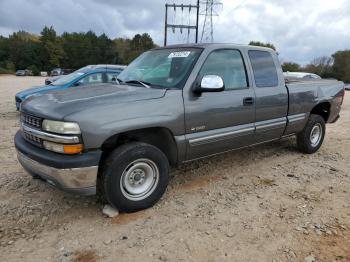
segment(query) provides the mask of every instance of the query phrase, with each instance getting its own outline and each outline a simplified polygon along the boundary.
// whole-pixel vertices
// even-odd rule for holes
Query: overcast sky
[[[338,50],[350,49],[350,0],[344,0],[245,0],[222,0],[223,7],[217,7],[219,16],[214,18],[214,41],[247,44],[250,40],[269,41],[277,47],[282,61],[293,61],[304,64],[319,56],[330,55]],[[112,38],[125,36],[130,37],[137,33],[148,32],[158,45],[163,45],[164,25],[164,9],[165,0],[0,0],[0,35],[7,35],[15,31],[24,30],[39,34],[44,25],[52,25],[60,33],[67,31],[86,31],[91,29],[98,34],[105,33]],[[188,11],[183,12],[179,9],[175,15],[170,10],[169,17],[169,23],[184,23],[193,22],[188,15]],[[187,31],[181,34],[178,30],[174,36],[169,29],[169,36],[170,44],[187,40]],[[167,3],[190,3],[195,4],[196,0],[174,0]]]

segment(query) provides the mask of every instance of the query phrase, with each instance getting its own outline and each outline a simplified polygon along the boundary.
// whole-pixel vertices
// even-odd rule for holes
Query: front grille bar
[[[75,144],[80,142],[80,140],[78,136],[70,136],[58,135],[41,131],[36,129],[34,129],[22,123],[21,122],[21,127],[22,131],[26,134],[29,134],[43,140],[48,141],[59,143],[68,144]]]

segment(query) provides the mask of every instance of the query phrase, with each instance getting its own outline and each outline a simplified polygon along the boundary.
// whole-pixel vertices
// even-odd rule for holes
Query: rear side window
[[[276,67],[274,63],[273,59],[270,53],[266,51],[257,51],[253,50],[255,51],[249,51],[249,57],[252,65],[254,77],[255,79],[255,83],[257,87],[273,87],[278,85],[278,77]]]
[[[236,89],[247,88],[247,80],[245,68],[241,54],[238,50],[223,49],[214,51],[210,54],[204,63],[199,74],[201,78],[206,75],[217,75],[222,77],[225,86],[225,90],[232,90]]]

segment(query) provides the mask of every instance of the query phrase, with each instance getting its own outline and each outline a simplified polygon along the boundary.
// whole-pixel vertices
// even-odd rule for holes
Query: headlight
[[[59,144],[47,141],[43,141],[43,145],[45,149],[55,152],[59,153],[68,154],[76,154],[81,153],[83,149],[83,145],[81,144],[65,145],[67,144]]]
[[[49,120],[44,120],[42,124],[42,129],[46,131],[61,134],[80,134],[81,132],[78,124],[77,123],[69,122],[65,122]]]

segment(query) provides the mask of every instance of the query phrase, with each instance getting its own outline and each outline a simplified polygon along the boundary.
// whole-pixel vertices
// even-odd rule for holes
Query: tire
[[[311,154],[316,152],[321,146],[323,142],[325,135],[326,130],[325,126],[325,122],[324,118],[319,115],[311,114],[306,125],[303,130],[299,133],[297,135],[297,145],[300,151],[304,153]]]
[[[123,212],[133,212],[151,207],[158,202],[166,190],[169,180],[169,163],[167,158],[163,152],[156,147],[149,144],[138,142],[133,142],[121,146],[114,150],[106,160],[102,170],[102,180],[103,190],[106,200],[114,207]]]

